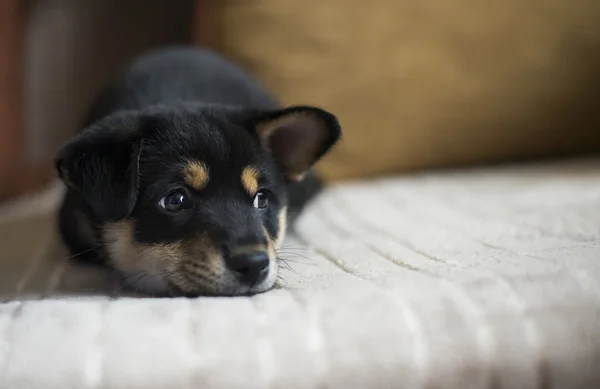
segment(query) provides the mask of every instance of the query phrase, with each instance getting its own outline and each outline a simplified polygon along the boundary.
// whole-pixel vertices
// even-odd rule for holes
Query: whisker
[[[289,259],[283,259],[280,261],[283,261],[287,263],[292,263],[296,265],[309,266],[317,266],[317,264],[315,263],[308,263],[304,262],[296,261]]]
[[[318,252],[315,250],[298,250],[282,248],[279,248],[274,251],[295,254],[299,255],[303,255]],[[296,252],[299,251],[301,252]]]
[[[298,258],[302,258],[311,261],[314,259],[303,255],[302,255],[294,253],[285,253],[279,252],[276,254],[282,254],[286,256],[291,255],[291,256],[295,256],[298,261]]]
[[[285,278],[280,275],[279,274],[277,278],[279,278],[277,279],[283,281],[283,283],[287,286],[289,285],[287,281],[286,282]]]
[[[277,251],[281,253],[288,253],[290,254],[303,255],[308,253],[298,253],[294,251],[288,250],[283,249],[285,250],[278,249],[280,250],[274,250]]]
[[[77,253],[71,255],[66,258],[68,259],[73,259],[79,256],[94,250],[101,247],[102,246],[98,245],[93,247],[92,247]]]
[[[146,272],[140,277],[134,281],[136,285],[148,275],[152,275],[160,278],[169,273],[169,269],[163,269],[162,271],[156,274]],[[148,295],[153,298],[157,298],[157,293],[153,291],[141,291],[145,294]],[[137,292],[141,290],[136,286],[134,288],[134,296],[137,297]]]
[[[296,250],[314,250],[313,248],[309,247],[302,247],[286,245],[284,245],[279,248],[285,249]]]
[[[111,295],[114,295],[118,293],[128,285],[126,282],[123,282],[121,285],[111,292]]]
[[[123,289],[128,286],[132,286],[132,284],[135,284],[142,280],[144,277],[148,275],[148,273],[144,271],[140,271],[124,278],[122,285],[121,285],[112,292],[113,294],[117,293]],[[131,279],[136,278],[135,281]]]
[[[134,287],[133,294],[134,292],[134,297],[138,298],[138,293],[140,290],[138,286],[137,286],[139,282],[140,281],[148,275],[149,273],[145,272],[147,273],[144,274],[136,280],[132,286]]]
[[[289,264],[282,260],[281,263],[281,265],[283,265],[285,269],[291,270],[292,271],[297,274],[299,273],[294,269]]]
[[[296,247],[286,246],[282,246],[278,249],[281,250],[289,250],[308,251],[316,251],[315,249],[306,247]]]
[[[307,257],[302,257],[307,260],[306,261],[302,259],[296,258],[289,258],[285,256],[278,254],[277,256],[278,260],[285,262],[289,264],[290,263],[306,266],[316,266],[317,264],[313,262],[312,261],[311,263],[312,259]]]
[[[97,244],[94,246],[89,248],[82,251],[78,252],[74,254],[67,255],[63,257],[63,260],[70,261],[68,260],[76,259],[77,257],[102,247],[102,245],[101,244]]]

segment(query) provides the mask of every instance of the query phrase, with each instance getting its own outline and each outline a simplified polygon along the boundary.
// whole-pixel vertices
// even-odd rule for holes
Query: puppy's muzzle
[[[226,264],[241,284],[251,287],[264,281],[269,272],[269,266],[270,260],[267,252],[261,251],[253,251],[249,252],[242,252],[226,258]]]

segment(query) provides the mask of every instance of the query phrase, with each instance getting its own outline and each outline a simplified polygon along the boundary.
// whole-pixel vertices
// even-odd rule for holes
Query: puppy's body
[[[309,172],[310,167],[335,144],[341,132],[334,116],[318,108],[304,106],[281,108],[275,99],[251,77],[235,65],[211,53],[193,48],[172,48],[147,54],[135,61],[120,78],[97,98],[83,123],[83,131],[66,144],[59,153],[56,164],[60,176],[68,188],[60,213],[60,231],[72,254],[90,261],[105,263],[124,275],[133,286],[154,294],[196,295],[201,294],[233,295],[261,292],[273,286],[277,275],[276,251],[285,233],[287,215],[294,217],[320,188],[318,178]]]
[[[104,90],[93,104],[83,124],[84,128],[112,113],[122,110],[136,110],[158,105],[171,105],[190,102],[211,105],[237,106],[260,109],[278,109],[280,104],[259,83],[237,66],[212,53],[198,49],[181,47],[165,49],[143,55],[131,64],[116,82]]]

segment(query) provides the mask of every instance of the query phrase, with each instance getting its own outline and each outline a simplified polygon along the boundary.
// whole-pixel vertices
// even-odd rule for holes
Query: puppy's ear
[[[272,154],[290,181],[300,180],[304,175],[321,157],[327,153],[338,140],[341,134],[341,128],[336,117],[330,113],[317,107],[305,106],[293,106],[283,109],[261,114],[254,117],[251,124],[264,145]]]
[[[105,125],[94,128],[87,129],[75,137],[60,150],[55,160],[55,166],[61,179],[67,186],[80,194],[99,218],[110,221],[116,221],[124,218],[130,214],[137,200],[138,190],[138,165],[142,142],[141,135],[131,123],[119,123],[126,126],[121,128],[118,123],[111,123],[109,128]]]

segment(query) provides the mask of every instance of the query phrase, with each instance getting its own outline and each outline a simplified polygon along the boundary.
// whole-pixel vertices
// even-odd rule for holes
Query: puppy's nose
[[[228,259],[228,267],[234,272],[241,283],[249,285],[253,285],[259,283],[267,276],[269,269],[269,258],[266,252],[251,252],[247,253],[243,253],[237,254]]]

